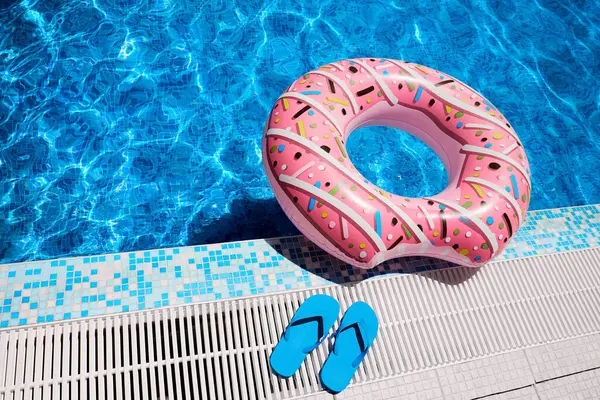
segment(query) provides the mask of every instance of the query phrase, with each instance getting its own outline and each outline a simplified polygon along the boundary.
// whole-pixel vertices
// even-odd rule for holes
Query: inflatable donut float
[[[499,255],[523,223],[530,200],[531,184],[529,164],[522,144],[510,124],[491,102],[465,84],[446,74],[414,63],[387,59],[362,58],[331,63],[306,74],[294,82],[276,101],[265,128],[262,149],[265,169],[278,201],[287,215],[304,235],[331,254],[356,267],[368,269],[386,260],[412,254],[435,257],[466,266],[479,266]],[[352,130],[369,125],[392,126],[416,136],[434,150],[448,171],[449,185],[440,194],[427,198],[409,198],[387,192],[367,181],[353,166],[344,146]]]

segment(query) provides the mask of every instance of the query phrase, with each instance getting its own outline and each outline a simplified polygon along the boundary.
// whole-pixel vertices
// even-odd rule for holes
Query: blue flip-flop
[[[329,355],[320,373],[321,383],[325,389],[335,394],[340,392],[346,388],[372,344],[378,332],[378,319],[373,309],[367,304],[363,302],[355,302],[345,313],[338,329],[334,334],[335,340],[333,350]]]
[[[339,303],[329,295],[319,294],[310,297],[299,307],[285,331],[282,338],[273,351],[270,357],[270,364],[273,372],[282,377],[287,378],[293,375],[298,369],[308,354],[320,345],[337,319],[340,309]]]

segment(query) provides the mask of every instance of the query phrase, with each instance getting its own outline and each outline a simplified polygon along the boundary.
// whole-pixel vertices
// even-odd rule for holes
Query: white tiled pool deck
[[[600,334],[593,335],[487,357],[449,366],[402,376],[373,383],[353,387],[342,393],[339,398],[356,400],[368,398],[413,400],[454,399],[523,400],[600,399]]]
[[[0,332],[20,326],[164,307],[256,296],[273,293],[322,287],[350,286],[371,277],[393,273],[414,273],[454,267],[447,262],[419,257],[395,260],[368,271],[356,270],[331,257],[302,237],[293,237],[185,247],[53,260],[0,265],[0,328]],[[535,341],[535,347],[509,347],[502,353],[473,358],[422,371],[413,372],[353,385],[337,397],[352,399],[378,398],[425,399],[600,399],[600,333],[590,327],[583,336],[575,337],[562,336],[554,342]],[[600,204],[530,212],[526,223],[497,262],[600,247]],[[309,398],[333,398],[325,393],[312,393]]]

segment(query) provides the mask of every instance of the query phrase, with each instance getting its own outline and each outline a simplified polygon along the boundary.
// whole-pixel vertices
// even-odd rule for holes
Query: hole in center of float
[[[347,141],[347,151],[350,159],[358,171],[369,181],[384,190],[400,196],[416,198],[436,195],[445,189],[448,184],[448,176],[443,163],[433,150],[420,140],[406,132],[395,128],[378,126],[371,126],[358,129],[352,132]]]

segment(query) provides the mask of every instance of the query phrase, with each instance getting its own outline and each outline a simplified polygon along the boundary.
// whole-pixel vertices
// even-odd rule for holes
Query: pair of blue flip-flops
[[[309,298],[299,307],[285,331],[281,340],[275,348],[270,358],[270,364],[273,371],[278,375],[285,378],[292,376],[300,367],[307,355],[324,341],[328,332],[337,319],[340,309],[339,302],[328,295],[320,294]],[[346,311],[337,330],[333,335],[335,339],[333,350],[329,355],[320,373],[321,382],[324,388],[334,393],[338,393],[346,388],[376,337],[378,329],[378,319],[372,308],[364,302],[356,302]]]

